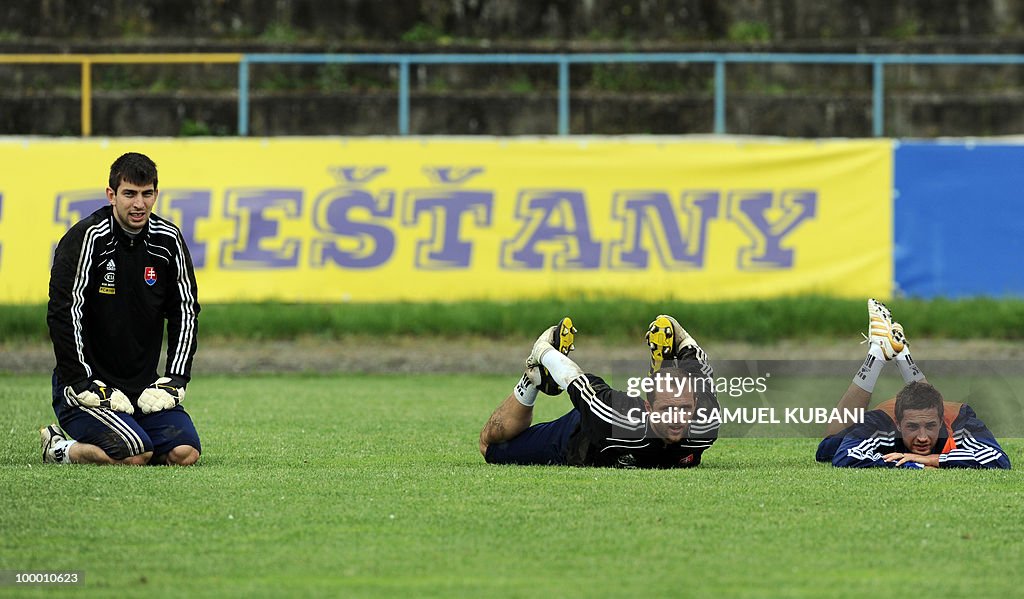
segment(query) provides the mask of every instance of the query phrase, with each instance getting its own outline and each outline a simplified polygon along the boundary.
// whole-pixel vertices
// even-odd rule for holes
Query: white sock
[[[925,378],[921,370],[911,356],[909,350],[909,345],[895,357],[895,361],[900,371],[902,377],[905,384],[916,381],[924,380]]]
[[[70,439],[65,439],[54,444],[53,451],[55,457],[57,457],[59,462],[65,464],[70,464],[70,448],[78,441]]]
[[[857,385],[869,393],[872,393],[881,372],[886,362],[882,350],[876,344],[871,344],[864,362],[853,378],[853,383]]]
[[[584,374],[577,364],[557,350],[547,352],[542,356],[541,361],[557,384],[564,389],[568,388],[571,381]]]
[[[513,389],[513,394],[520,403],[527,407],[533,407],[538,393],[538,389],[530,377],[528,372],[524,372],[523,376]]]

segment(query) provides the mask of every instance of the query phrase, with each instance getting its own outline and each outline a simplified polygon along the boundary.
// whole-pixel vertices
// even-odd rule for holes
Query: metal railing
[[[146,64],[191,63],[195,64],[234,63],[238,65],[238,136],[249,135],[250,94],[249,71],[253,64],[382,64],[398,66],[398,133],[409,136],[410,88],[409,72],[412,65],[451,64],[551,65],[557,67],[558,87],[558,105],[557,134],[570,135],[569,73],[571,65],[641,63],[710,64],[714,66],[714,114],[713,133],[726,134],[726,65],[759,63],[872,65],[872,134],[877,137],[884,135],[885,66],[918,64],[939,65],[1024,65],[1024,54],[949,54],[945,55],[901,54],[686,53],[638,53],[536,54],[232,54],[22,54],[0,55],[0,64],[77,63],[81,65],[81,129],[83,137],[91,135],[91,65],[122,63]]]
[[[152,54],[22,54],[0,55],[0,64],[81,64],[81,132],[84,137],[90,136],[92,128],[91,109],[91,65],[97,64],[240,64],[244,55],[232,53],[214,54],[182,54],[156,53]]]

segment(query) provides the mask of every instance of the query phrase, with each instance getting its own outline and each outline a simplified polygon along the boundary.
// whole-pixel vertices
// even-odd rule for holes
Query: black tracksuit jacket
[[[192,261],[180,230],[171,222],[152,213],[145,228],[134,238],[126,234],[114,217],[111,206],[105,206],[76,224],[63,236],[56,248],[51,271],[47,320],[56,358],[56,376],[61,383],[83,389],[92,380],[99,380],[124,392],[133,402],[157,377],[165,320],[167,324],[168,337],[165,376],[174,376],[188,383],[197,343],[199,305]]]

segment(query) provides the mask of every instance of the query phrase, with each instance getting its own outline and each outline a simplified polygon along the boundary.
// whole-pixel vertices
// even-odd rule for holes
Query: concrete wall
[[[29,38],[152,38],[171,37],[235,39],[305,37],[345,44],[351,41],[399,41],[404,35],[409,39],[566,41],[608,40],[618,42],[709,40],[762,37],[769,41],[839,39],[882,37],[905,39],[921,36],[1000,36],[1020,34],[1024,5],[1013,0],[516,0],[344,0],[325,2],[314,0],[107,0],[99,3],[76,0],[6,0],[0,7],[2,29]]]
[[[630,51],[1024,53],[1024,3],[1007,0],[744,0],[622,1],[600,0],[416,0],[315,2],[299,0],[153,0],[90,2],[67,0],[7,0],[0,5],[0,52],[443,52]],[[819,137],[871,135],[871,68],[862,66],[729,65],[726,122],[730,133]],[[340,67],[258,65],[251,68],[252,135],[391,134],[397,133],[397,69],[382,66]],[[93,70],[93,132],[102,135],[232,134],[237,128],[237,74],[233,66],[96,66]],[[555,67],[455,66],[414,67],[411,132],[421,134],[546,134],[556,132]],[[893,136],[1013,135],[1023,133],[1024,67],[899,66],[886,69],[886,134]],[[712,128],[711,65],[575,66],[571,73],[572,133],[707,133]],[[75,135],[79,130],[79,72],[76,66],[0,66],[0,134]]]

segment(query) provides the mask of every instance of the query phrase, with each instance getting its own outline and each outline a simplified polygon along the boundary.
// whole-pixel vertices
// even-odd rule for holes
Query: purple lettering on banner
[[[301,189],[249,188],[227,190],[224,216],[236,222],[236,237],[222,244],[221,266],[226,269],[240,270],[272,268],[295,268],[298,264],[301,240],[297,238],[278,238],[279,225],[282,220],[296,218],[301,214],[303,193]],[[278,241],[273,247],[267,241]]]
[[[346,183],[351,184],[366,184],[378,176],[387,172],[387,166],[358,167],[348,166],[343,167],[330,167],[328,170],[337,181],[340,184]]]
[[[103,190],[90,189],[62,192],[57,195],[55,205],[54,222],[63,225],[66,230],[76,223],[97,210],[109,204],[108,200]]]
[[[91,189],[89,190],[77,190],[58,193],[55,200],[54,222],[62,226],[66,231],[76,223],[97,210],[110,204],[103,190]],[[51,262],[57,243],[51,245],[50,257]]]
[[[407,190],[404,204],[403,225],[410,226],[420,222],[422,214],[427,213],[431,220],[431,237],[417,241],[415,263],[418,269],[444,269],[469,268],[471,261],[472,243],[461,238],[461,224],[465,214],[477,227],[490,226],[492,221],[494,194],[489,191],[427,189],[423,190]]]
[[[718,192],[697,190],[685,191],[680,198],[678,211],[682,215],[685,229],[681,227],[669,195],[659,191],[628,191],[615,192],[612,207],[612,219],[622,223],[622,238],[609,244],[609,265],[611,269],[638,270],[649,268],[649,248],[652,244],[665,270],[676,271],[703,268],[706,254],[708,221],[718,216],[720,196]]]
[[[512,270],[539,270],[545,268],[545,262],[554,270],[587,269],[599,269],[602,247],[591,235],[584,194],[578,190],[521,190],[517,200],[516,217],[523,224],[514,239],[502,242],[500,268]]]
[[[742,270],[773,269],[793,268],[794,263],[794,249],[782,247],[782,240],[804,222],[815,217],[818,197],[814,190],[784,190],[776,197],[769,191],[752,190],[729,193],[728,218],[736,223],[752,242],[749,246],[740,249],[738,256],[738,267]]]
[[[482,167],[476,166],[474,167],[424,167],[423,171],[430,180],[437,184],[459,184],[467,182],[469,179],[483,173],[486,170]]]
[[[180,228],[195,268],[200,269],[205,267],[207,256],[207,243],[196,239],[196,223],[201,218],[210,218],[212,194],[210,190],[184,190],[172,189],[160,191],[158,202],[171,213],[167,217]]]
[[[316,200],[314,208],[314,225],[316,230],[330,236],[314,239],[311,245],[311,264],[315,267],[323,267],[329,263],[348,268],[359,269],[375,268],[383,265],[392,257],[395,247],[395,233],[385,224],[383,219],[392,218],[394,210],[394,191],[382,191],[376,197],[367,190],[344,187],[325,190]],[[361,212],[368,215],[368,219],[358,221],[355,217]]]

